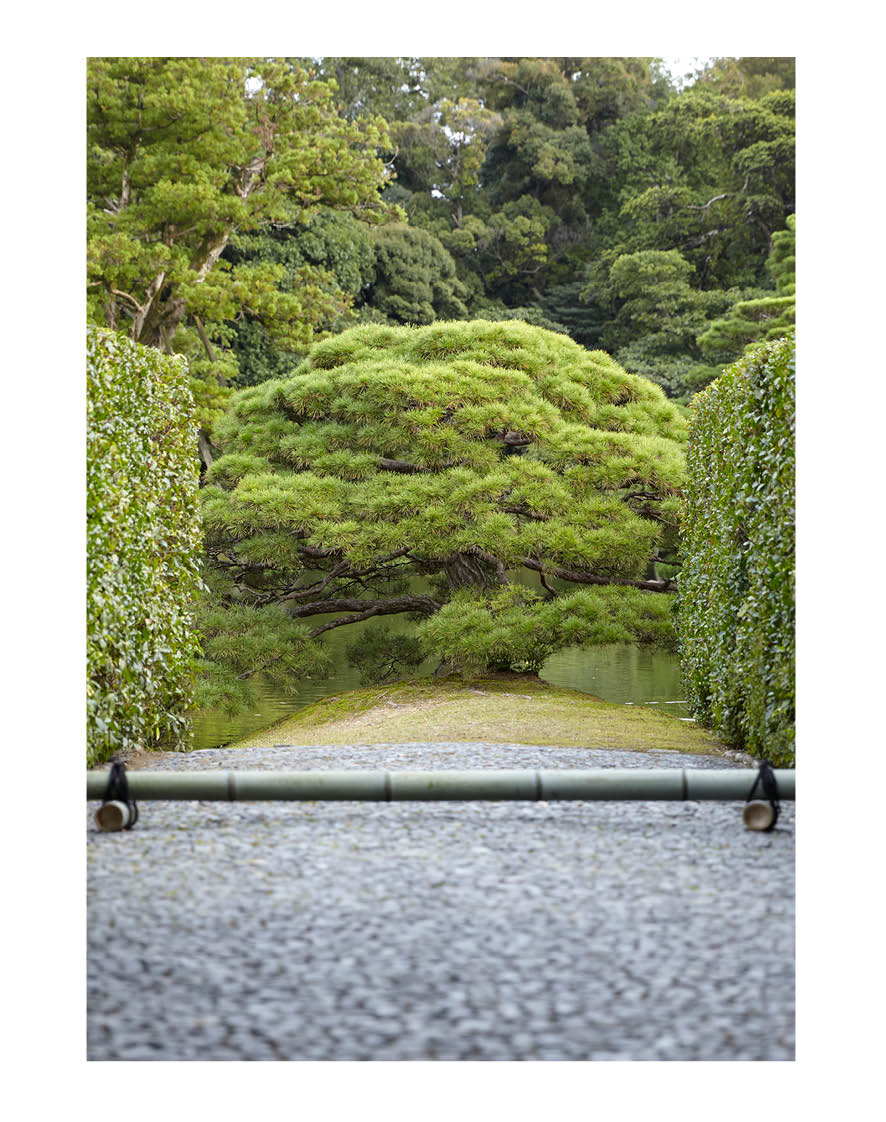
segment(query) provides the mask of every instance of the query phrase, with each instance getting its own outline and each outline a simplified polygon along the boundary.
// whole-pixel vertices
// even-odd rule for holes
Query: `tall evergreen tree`
[[[204,427],[218,408],[219,387],[237,371],[228,345],[232,320],[244,311],[263,324],[279,343],[289,348],[309,341],[318,304],[327,302],[325,280],[304,269],[298,286],[282,289],[285,266],[269,261],[245,261],[231,266],[222,256],[234,233],[304,221],[321,206],[350,211],[369,221],[382,221],[386,209],[378,197],[387,175],[375,150],[388,142],[382,120],[365,118],[356,126],[337,114],[332,86],[285,62],[264,58],[92,58],[87,69],[88,162],[87,167],[89,308],[92,320],[123,331],[136,341],[189,356]]]

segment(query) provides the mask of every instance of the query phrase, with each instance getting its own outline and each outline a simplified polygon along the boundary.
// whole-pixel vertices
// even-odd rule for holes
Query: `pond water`
[[[628,644],[613,644],[590,649],[571,648],[554,654],[543,667],[540,676],[551,683],[585,692],[610,701],[638,705],[656,705],[676,716],[688,717],[688,709],[682,701],[680,666],[676,654],[658,649]],[[259,683],[257,704],[250,712],[234,718],[219,712],[203,712],[194,721],[194,748],[220,747],[257,731],[319,699],[361,687],[358,671],[347,666],[344,650],[354,639],[355,626],[327,633],[337,670],[330,678],[297,682],[297,692],[281,690]],[[419,669],[418,674],[432,674],[435,661],[430,660]]]

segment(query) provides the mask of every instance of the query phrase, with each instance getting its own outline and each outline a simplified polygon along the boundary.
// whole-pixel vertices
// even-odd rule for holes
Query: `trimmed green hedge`
[[[184,714],[191,700],[192,662],[198,646],[192,620],[193,603],[200,584],[197,433],[185,362],[105,330],[88,329],[87,344],[87,761],[90,766],[107,760],[119,750],[156,746],[183,747],[190,731]]]
[[[692,400],[687,460],[688,476],[683,525],[683,566],[679,582],[678,626],[684,683],[692,713],[727,742],[781,766],[794,766],[794,578],[795,494],[794,488],[795,348],[793,335],[758,346]]]

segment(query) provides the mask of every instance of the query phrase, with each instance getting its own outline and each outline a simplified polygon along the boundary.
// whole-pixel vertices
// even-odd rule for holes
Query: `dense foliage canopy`
[[[194,602],[199,587],[200,537],[197,497],[196,429],[185,363],[105,330],[89,329],[87,337],[87,750],[90,765],[104,761],[118,751],[164,744],[175,748],[187,742],[186,712],[192,700],[192,663],[197,647],[193,623]]]
[[[794,765],[794,634],[795,446],[794,340],[791,336],[759,346],[693,399],[688,452],[688,470],[679,597],[680,646],[687,696],[697,716],[727,741],[781,766]]]
[[[794,208],[793,59],[713,59],[690,88],[679,91],[652,58],[328,58],[299,60],[336,85],[342,115],[355,122],[384,117],[391,143],[379,149],[392,175],[382,197],[404,209],[410,229],[427,237],[418,266],[425,291],[437,282],[461,302],[389,300],[389,286],[367,280],[361,288],[349,288],[347,308],[324,312],[315,326],[336,332],[351,321],[425,323],[431,306],[435,318],[517,318],[566,330],[581,345],[615,350],[622,366],[659,382],[669,395],[683,401],[741,354],[743,338],[762,336],[745,326],[731,335],[732,350],[706,351],[700,339],[738,304],[774,297],[767,259]],[[623,290],[624,261],[658,254],[664,266],[645,299],[662,310],[652,330]],[[251,338],[237,352],[247,366]],[[293,227],[288,234],[300,244],[304,232]],[[410,258],[401,242],[397,258],[405,264]],[[375,242],[387,254],[385,239]]]
[[[672,581],[651,574],[653,558],[674,559],[686,424],[656,385],[627,374],[603,352],[588,352],[564,336],[518,322],[441,322],[424,328],[361,326],[317,344],[293,375],[238,392],[214,436],[223,453],[208,472],[203,508],[215,593],[241,621],[246,607],[267,639],[267,650],[311,651],[313,639],[333,627],[397,612],[419,621],[418,641],[452,668],[537,667],[557,647],[618,640],[669,640]],[[325,618],[296,632],[295,625],[318,616]],[[272,637],[285,623],[286,639]],[[236,690],[228,678],[226,701]],[[248,668],[237,666],[238,682]]]
[[[307,263],[287,276],[285,264],[267,258],[230,263],[222,257],[235,232],[271,229],[307,221],[321,207],[354,212],[367,221],[378,221],[387,213],[378,196],[387,174],[375,151],[387,141],[382,121],[364,116],[358,126],[340,116],[334,102],[334,86],[291,64],[267,58],[91,58],[87,70],[88,161],[87,166],[89,311],[92,321],[127,332],[132,339],[168,352],[188,354],[202,424],[208,425],[222,402],[218,388],[237,374],[236,360],[228,348],[231,320],[246,314],[262,324],[278,344],[287,349],[310,341],[312,328],[329,309],[329,276]]]
[[[688,89],[679,90],[654,58],[320,58],[293,59],[91,59],[88,72],[90,309],[93,321],[124,329],[135,339],[189,356],[202,425],[208,426],[223,406],[226,384],[251,385],[294,368],[314,339],[358,323],[428,323],[438,319],[518,319],[564,331],[583,346],[607,348],[626,369],[657,381],[671,397],[684,401],[751,343],[773,335],[754,326],[785,308],[757,303],[784,297],[766,264],[794,211],[794,86],[792,58],[713,58]],[[644,263],[643,302],[662,311],[653,327],[624,280],[634,260]],[[400,224],[389,232],[377,223],[391,219]]]

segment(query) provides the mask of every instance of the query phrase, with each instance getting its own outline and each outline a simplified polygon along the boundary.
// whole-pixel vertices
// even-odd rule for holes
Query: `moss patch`
[[[641,750],[669,750],[702,754],[720,754],[725,746],[703,728],[651,709],[611,703],[578,691],[557,687],[529,675],[497,674],[468,681],[423,679],[352,691],[320,700],[229,747],[328,744],[469,741]]]

